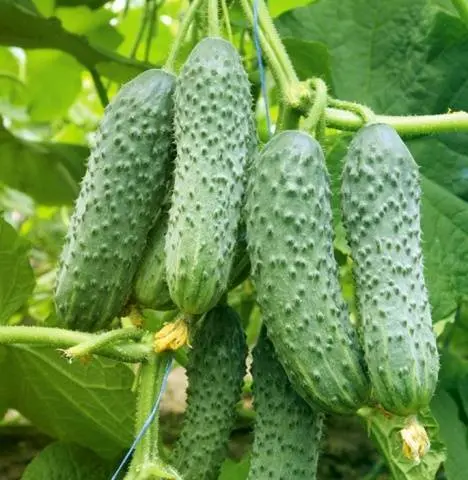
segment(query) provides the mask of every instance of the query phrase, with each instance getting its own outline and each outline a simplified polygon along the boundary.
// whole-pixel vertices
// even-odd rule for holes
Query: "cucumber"
[[[220,468],[225,456],[228,439],[236,417],[235,407],[240,398],[245,368],[247,349],[244,333],[237,313],[227,305],[219,305],[206,314],[201,321],[201,325],[194,335],[187,368],[188,379],[187,408],[181,433],[173,452],[172,463],[181,474],[185,480],[214,480],[218,478]]]
[[[227,41],[217,38],[206,38],[196,45],[182,69],[175,91],[175,134],[177,149],[175,168],[175,181],[165,246],[167,279],[170,293],[173,300],[182,311],[189,314],[202,314],[214,306],[227,289],[230,271],[233,259],[244,191],[245,166],[256,140],[252,133],[251,96],[249,82],[236,49]]]
[[[92,148],[87,170],[83,180],[62,252],[56,285],[55,300],[58,314],[69,328],[88,331],[92,331],[104,328],[120,313],[130,293],[134,275],[144,250],[148,233],[156,219],[166,192],[173,157],[172,152],[173,93],[175,85],[175,77],[160,70],[153,69],[142,73],[124,86],[106,109],[97,134],[96,143]]]
[[[166,280],[166,268],[164,248],[165,241],[165,237],[167,230],[167,213],[164,211],[158,219],[157,223],[150,232],[147,246],[138,270],[135,276],[133,296],[135,301],[141,306],[157,310],[171,310],[176,308],[170,296]]]
[[[432,328],[430,309],[423,273],[423,263],[421,246],[420,209],[420,192],[418,168],[409,150],[393,128],[383,124],[374,124],[362,128],[353,139],[345,158],[342,180],[342,213],[353,260],[353,272],[356,284],[356,292],[361,319],[360,329],[364,347],[365,358],[369,371],[375,399],[387,410],[398,415],[409,415],[428,405],[436,387],[439,364],[435,338]]]
[[[250,173],[245,213],[249,256],[252,264],[252,277],[257,290],[257,300],[263,313],[263,318],[282,365],[295,388],[306,401],[327,411],[347,414],[352,413],[366,403],[369,393],[369,383],[363,367],[363,360],[356,333],[350,321],[348,312],[341,293],[333,250],[333,234],[329,182],[323,154],[319,143],[306,133],[297,131],[284,131],[270,140],[253,166]]]
[[[176,308],[170,296],[169,290],[166,280],[166,258],[164,249],[165,237],[167,230],[167,214],[164,213],[150,233],[147,246],[138,270],[135,276],[133,298],[138,305],[156,310],[171,310]],[[233,289],[245,280],[248,276],[250,272],[250,264],[246,248],[245,229],[240,228],[235,249],[227,290]]]
[[[284,370],[277,359],[273,346],[267,337],[265,328],[262,328],[259,339],[253,353],[253,381],[254,405],[256,414],[253,447],[248,480],[315,480],[316,476],[324,414],[313,410],[292,388]]]

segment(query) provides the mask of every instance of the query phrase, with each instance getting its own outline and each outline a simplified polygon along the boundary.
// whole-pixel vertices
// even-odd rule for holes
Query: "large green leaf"
[[[33,142],[18,138],[0,126],[0,146],[2,153],[2,160],[0,164],[0,181],[31,196],[40,203],[57,205],[64,204],[72,204],[79,190],[79,183],[84,173],[85,167],[85,160],[88,155],[88,148],[81,146],[62,143],[40,142]]]
[[[423,192],[422,212],[423,244],[425,263],[425,273],[430,295],[433,319],[437,320],[443,318],[454,311],[461,295],[468,295],[468,203],[458,198],[429,179],[423,178],[422,182]]]
[[[16,232],[13,227],[6,222],[0,216],[0,321],[0,325],[6,323],[12,314],[16,312],[26,301],[32,292],[34,285],[34,276],[26,254],[28,247],[26,243]]]
[[[322,43],[318,42],[306,41],[301,39],[288,37],[282,40],[292,61],[297,74],[302,81],[315,76],[318,76],[324,79],[327,83],[331,83],[330,57],[327,47]]]
[[[36,50],[27,52],[27,78],[26,83],[28,102],[28,112],[32,121],[41,122],[46,122],[65,114],[81,90],[81,76],[82,66],[72,57],[55,50]]]
[[[87,449],[74,444],[61,442],[56,442],[51,444],[41,451],[27,467],[23,473],[22,480],[102,480],[110,477],[113,469],[113,464],[104,460],[91,451]]]
[[[440,390],[434,397],[431,403],[431,409],[439,424],[440,428],[440,436],[447,447],[447,457],[445,463],[445,473],[448,480],[465,480],[468,470],[468,455],[467,432],[466,426],[459,417],[459,410],[456,403],[447,392]]]
[[[102,456],[112,458],[131,443],[132,438],[134,407],[134,396],[131,390],[133,379],[132,370],[127,365],[98,357],[85,364],[78,361],[70,364],[59,352],[46,348],[35,348],[24,346],[9,347],[9,374],[13,382],[12,388],[14,392],[12,405],[39,428],[51,436],[64,441],[72,441],[93,450]]]
[[[81,35],[71,33],[63,28],[60,21],[55,17],[46,18],[22,3],[14,0],[0,0],[0,45],[17,46],[26,49],[57,49],[74,56],[78,62],[87,68],[94,68],[103,75],[118,82],[125,82],[151,66],[148,64],[128,59],[119,55],[89,43],[87,39]]]
[[[121,43],[123,39],[116,29],[111,25],[111,21],[115,19],[115,15],[111,10],[105,9],[101,9],[97,11],[93,11],[85,6],[71,9],[67,8],[58,9],[54,14],[61,20],[63,28],[71,33],[81,35],[85,35],[87,39],[91,44],[108,49],[113,50]]]

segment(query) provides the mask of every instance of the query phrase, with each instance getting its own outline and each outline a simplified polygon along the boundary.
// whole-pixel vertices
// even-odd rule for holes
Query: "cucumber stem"
[[[319,124],[321,119],[323,119],[328,100],[327,91],[327,86],[323,80],[319,78],[314,78],[309,81],[310,85],[314,88],[315,92],[315,96],[312,107],[310,110],[305,123],[305,129],[308,131],[315,132]]]
[[[259,10],[259,18],[260,24],[265,33],[267,40],[271,45],[276,57],[283,68],[289,82],[293,84],[299,82],[296,72],[276,29],[264,0],[252,0],[258,2]]]
[[[468,132],[468,112],[462,111],[443,114],[414,116],[397,116],[375,115],[375,123],[384,123],[393,127],[403,137],[407,137],[443,133]],[[325,112],[326,122],[329,127],[346,131],[355,131],[364,125],[362,117],[352,112],[328,107]]]
[[[119,341],[126,340],[134,340],[141,339],[145,333],[144,330],[133,328],[123,328],[114,330],[97,335],[95,335],[85,341],[67,349],[64,353],[68,358],[77,358],[92,354],[105,346],[111,345]]]
[[[31,345],[39,345],[43,347],[48,347],[60,349],[64,349],[88,342],[97,335],[94,334],[50,327],[22,326],[0,326],[0,345],[24,344]],[[126,344],[112,345],[105,345],[96,349],[93,353],[106,357],[126,362],[139,362],[145,360],[152,351],[151,343],[143,341],[138,343],[134,342]]]
[[[287,100],[290,90],[287,76],[283,70],[283,69],[267,39],[261,30],[259,30],[259,40],[268,62],[270,69],[283,97]],[[251,25],[254,26],[254,19],[253,12],[250,5],[249,0],[240,0],[241,5],[248,20]]]
[[[221,7],[222,9],[224,22],[227,34],[228,39],[230,43],[233,43],[233,36],[230,21],[228,6],[227,5],[226,0],[221,0]]]
[[[343,110],[352,112],[360,116],[363,120],[364,124],[376,123],[376,117],[374,112],[368,107],[364,105],[357,103],[343,100],[335,99],[329,96],[328,100],[328,104],[332,107],[338,108]]]
[[[209,35],[215,37],[219,37],[221,32],[219,19],[218,12],[218,0],[208,0],[208,27]]]
[[[137,400],[135,426],[136,438],[127,456],[131,453],[133,446],[135,450],[125,480],[146,479],[152,478],[152,474],[147,472],[148,469],[160,471],[162,478],[171,478],[171,476],[164,476],[166,472],[166,467],[159,454],[159,407],[162,394],[172,362],[172,356],[167,354],[151,355],[147,362],[142,363],[139,375],[138,396]]]
[[[188,31],[194,19],[197,12],[205,0],[193,0],[188,9],[180,25],[178,34],[174,41],[167,59],[163,69],[170,73],[175,73],[175,64],[178,54],[179,54]]]

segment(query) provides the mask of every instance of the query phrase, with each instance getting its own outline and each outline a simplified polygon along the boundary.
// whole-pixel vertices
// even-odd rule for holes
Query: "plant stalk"
[[[171,73],[175,73],[175,64],[178,54],[179,54],[189,29],[194,19],[197,12],[202,5],[206,0],[193,0],[190,5],[181,23],[178,34],[172,46],[166,62],[164,68],[167,72]]]
[[[385,123],[395,128],[401,136],[406,137],[443,133],[468,132],[468,112],[460,111],[445,114],[413,116],[397,116],[375,115],[375,123]],[[364,123],[363,118],[355,113],[334,108],[327,108],[325,112],[326,124],[331,128],[347,131],[355,131],[362,127]]]
[[[89,342],[94,339],[97,335],[88,333],[48,327],[26,326],[0,326],[0,345],[24,344],[61,349],[65,349]],[[152,351],[151,343],[142,342],[140,343],[130,343],[115,345],[105,345],[94,350],[94,353],[102,356],[121,361],[134,363],[144,361]]]
[[[218,12],[218,0],[208,0],[208,29],[209,35],[215,37],[219,37],[221,32],[219,19]]]
[[[140,340],[145,334],[144,330],[133,328],[124,328],[122,329],[118,329],[96,335],[84,342],[70,348],[65,351],[65,355],[70,358],[76,358],[91,354],[92,354],[106,346],[111,345],[117,342],[121,342],[123,340]]]

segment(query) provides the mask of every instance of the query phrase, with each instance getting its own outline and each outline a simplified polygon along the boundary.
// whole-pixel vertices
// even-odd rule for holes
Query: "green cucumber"
[[[58,314],[69,328],[88,331],[93,331],[106,327],[121,311],[131,291],[132,281],[145,247],[148,233],[156,219],[166,193],[173,158],[172,151],[173,93],[176,77],[160,70],[153,69],[143,73],[122,87],[107,108],[99,128],[70,224],[62,254],[56,285],[55,300]]]
[[[253,387],[255,414],[255,421],[254,440],[248,480],[314,480],[316,476],[324,414],[314,410],[295,392],[290,383],[283,368],[277,359],[273,346],[267,337],[265,328],[263,328],[256,346],[253,352]]]
[[[252,134],[251,96],[249,82],[236,49],[227,41],[217,38],[206,38],[196,45],[182,69],[175,91],[175,134],[177,149],[175,168],[175,180],[166,239],[166,264],[168,285],[172,299],[181,310],[190,314],[201,314],[213,307],[227,289],[230,271],[234,254],[244,192],[245,167],[255,141]]]
[[[165,237],[167,230],[167,214],[163,214],[149,235],[148,244],[136,275],[135,274],[133,297],[135,302],[140,306],[157,310],[171,310],[176,308],[170,296],[169,290],[166,280],[166,258],[164,249]],[[248,276],[250,272],[250,264],[246,248],[245,229],[241,227],[238,236],[227,289],[230,290],[234,288],[244,281]]]
[[[361,320],[360,327],[366,361],[369,371],[375,398],[386,410],[399,415],[415,413],[428,405],[436,387],[439,364],[435,338],[432,328],[430,309],[423,273],[423,263],[421,247],[420,208],[420,192],[418,168],[409,150],[393,128],[383,124],[374,124],[362,128],[353,139],[345,158],[342,181],[342,205],[343,219],[351,251],[358,304]]]
[[[165,237],[167,230],[167,214],[165,211],[160,217],[150,233],[147,246],[138,270],[135,276],[133,297],[135,301],[141,306],[157,310],[171,310],[176,308],[170,296],[166,280],[166,268],[164,248],[165,241]]]
[[[181,474],[185,480],[214,480],[218,478],[221,465],[225,457],[228,439],[236,417],[235,407],[240,398],[246,365],[247,348],[244,334],[238,314],[227,305],[219,305],[204,315],[192,341],[187,370],[188,381],[187,408],[181,434],[173,452],[172,463]]]
[[[353,413],[368,400],[369,384],[364,370],[362,353],[341,292],[333,249],[333,234],[329,182],[323,154],[319,143],[306,133],[297,131],[284,131],[270,140],[251,169],[246,204],[246,220],[248,249],[252,266],[252,277],[257,290],[257,300],[262,310],[265,323],[280,360],[293,385],[303,398],[311,404],[336,413]]]

